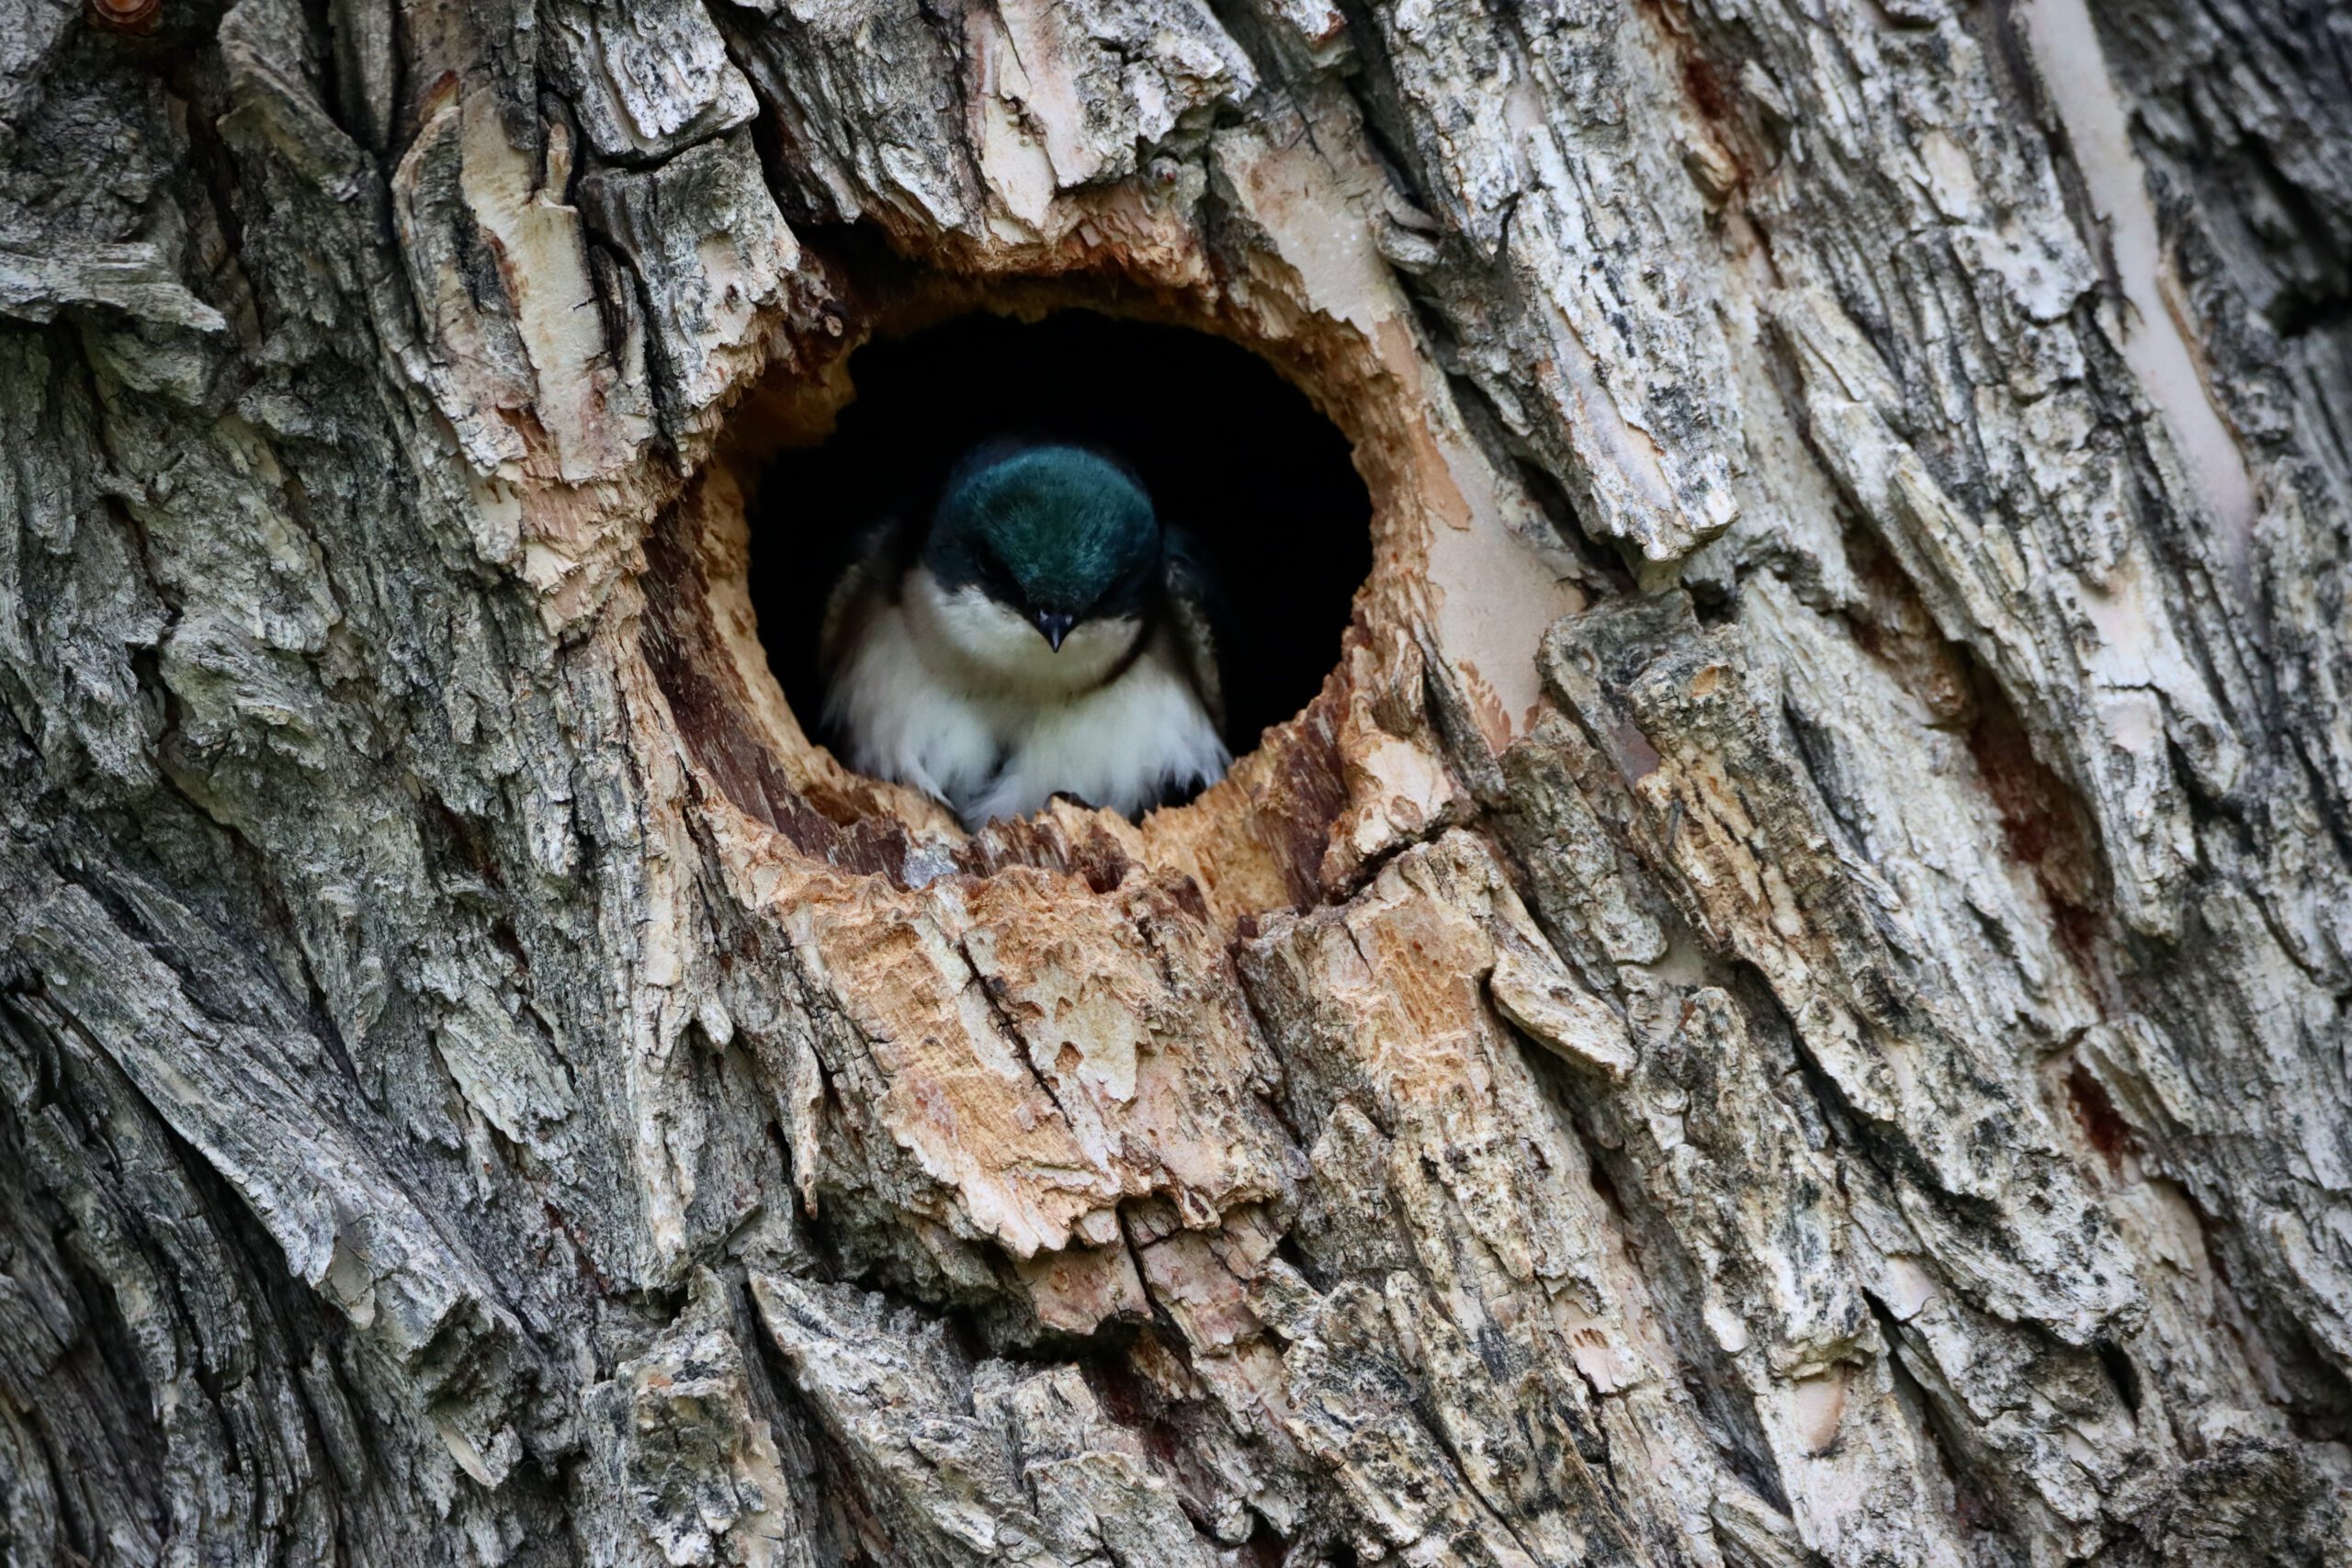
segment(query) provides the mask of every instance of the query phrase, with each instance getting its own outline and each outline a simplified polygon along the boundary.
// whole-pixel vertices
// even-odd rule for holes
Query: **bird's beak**
[[[1033,613],[1033,622],[1057,653],[1078,618],[1071,614],[1041,610]]]

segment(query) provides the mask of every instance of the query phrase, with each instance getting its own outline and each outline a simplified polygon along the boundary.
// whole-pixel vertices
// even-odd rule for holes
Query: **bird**
[[[1037,812],[1057,795],[1132,818],[1217,781],[1229,766],[1207,573],[1189,536],[1163,523],[1142,480],[1121,460],[1094,447],[1056,441],[995,439],[973,447],[950,470],[926,519],[886,521],[864,533],[829,597],[820,633],[826,730],[844,761],[858,772],[910,785],[948,805],[967,829]]]

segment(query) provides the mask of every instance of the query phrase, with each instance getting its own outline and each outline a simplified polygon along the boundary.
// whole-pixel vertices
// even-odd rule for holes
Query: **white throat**
[[[972,584],[950,592],[943,587],[926,566],[918,565],[905,578],[903,606],[917,647],[934,677],[979,694],[1069,695],[1099,687],[1133,652],[1143,627],[1135,618],[1082,621],[1069,631],[1057,651],[1028,619]]]

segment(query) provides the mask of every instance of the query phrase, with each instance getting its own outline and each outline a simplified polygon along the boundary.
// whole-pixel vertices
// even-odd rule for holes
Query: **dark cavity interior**
[[[1338,659],[1354,592],[1371,570],[1370,502],[1341,434],[1266,362],[1235,344],[1197,332],[1067,310],[1035,322],[977,314],[858,350],[850,367],[857,395],[822,445],[786,451],[765,465],[750,506],[750,592],[771,666],[797,716],[822,741],[823,685],[817,640],[826,596],[859,532],[881,517],[927,514],[950,467],[974,443],[1001,435],[1074,440],[1116,454],[1143,478],[1165,523],[1191,531],[1217,576],[1224,602],[1216,619],[1231,748],[1238,756],[1310,702]]]

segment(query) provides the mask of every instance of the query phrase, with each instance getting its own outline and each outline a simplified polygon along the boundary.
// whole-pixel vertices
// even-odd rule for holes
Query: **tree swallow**
[[[1139,480],[1116,460],[1076,446],[990,444],[973,450],[949,475],[925,528],[890,522],[870,532],[831,596],[820,637],[827,686],[825,722],[853,768],[918,787],[950,806],[967,828],[1038,810],[1057,793],[1132,816],[1221,777],[1231,758],[1221,736],[1221,695],[1202,572],[1180,533],[1164,527]]]

